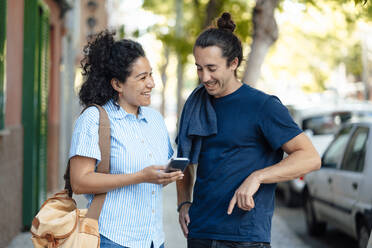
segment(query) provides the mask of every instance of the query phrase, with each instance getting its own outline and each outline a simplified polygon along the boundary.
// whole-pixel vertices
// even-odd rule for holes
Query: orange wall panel
[[[7,28],[6,73],[6,101],[5,122],[5,126],[13,126],[21,124],[22,104],[22,85],[23,63],[23,33],[24,1],[22,0],[16,1],[7,1]]]

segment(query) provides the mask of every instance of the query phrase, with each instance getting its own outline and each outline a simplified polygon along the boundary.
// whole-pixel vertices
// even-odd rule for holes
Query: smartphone
[[[179,170],[183,172],[189,163],[189,159],[187,158],[172,158],[168,164],[165,170],[165,172],[170,172],[179,171]]]

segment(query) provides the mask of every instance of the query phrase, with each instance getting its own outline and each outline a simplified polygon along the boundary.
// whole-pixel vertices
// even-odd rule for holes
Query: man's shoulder
[[[242,86],[243,88],[241,96],[241,99],[245,104],[250,105],[256,106],[255,109],[258,110],[271,98],[276,96],[270,95],[258,89],[252,87],[248,85],[245,84]]]
[[[250,94],[254,95],[258,97],[270,97],[271,95],[267,93],[262,90],[258,89],[246,84],[242,85],[244,86],[246,92]]]

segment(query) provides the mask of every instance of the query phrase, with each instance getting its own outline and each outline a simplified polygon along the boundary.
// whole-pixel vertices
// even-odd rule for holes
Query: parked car
[[[320,156],[322,156],[325,150],[332,140],[334,135],[342,124],[352,120],[362,118],[368,116],[372,116],[372,104],[364,102],[348,102],[346,103],[330,104],[307,106],[287,106],[288,109],[293,119],[308,136],[317,150]],[[299,206],[303,204],[303,191],[305,186],[305,182],[302,177],[285,182],[278,183],[278,190],[282,193],[284,202],[285,205],[290,207],[295,206]]]
[[[304,201],[304,208],[306,219],[307,230],[310,235],[322,235],[326,230],[326,225],[330,223],[345,233],[357,239],[359,248],[366,248],[371,231],[372,223],[372,121],[360,121],[360,122],[344,124],[335,137],[322,156],[322,168],[305,176]]]

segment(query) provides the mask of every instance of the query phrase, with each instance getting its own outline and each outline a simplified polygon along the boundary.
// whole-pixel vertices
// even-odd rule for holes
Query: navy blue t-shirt
[[[216,112],[218,133],[204,138],[197,168],[197,179],[194,187],[193,202],[189,212],[191,221],[188,227],[189,231],[188,237],[192,238],[256,242],[270,242],[271,221],[274,209],[274,193],[276,184],[262,184],[254,196],[255,206],[251,211],[242,211],[236,204],[231,215],[227,214],[229,203],[236,190],[247,177],[254,171],[278,163],[283,157],[282,145],[302,132],[302,131],[292,119],[288,111],[277,97],[268,95],[247,85],[243,84],[240,88],[231,94],[220,98],[215,98],[212,102]]]

